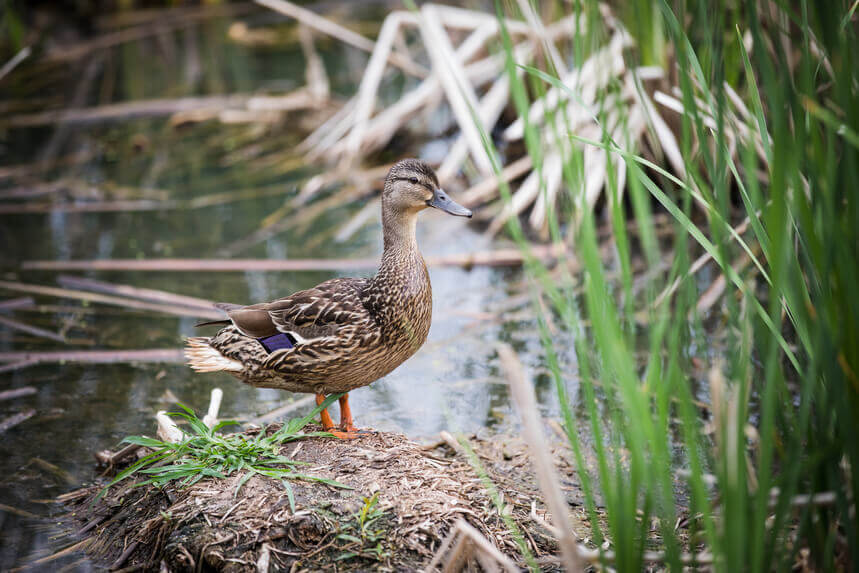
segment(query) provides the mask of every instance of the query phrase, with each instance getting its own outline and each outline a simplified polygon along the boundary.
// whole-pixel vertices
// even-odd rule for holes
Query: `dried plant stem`
[[[539,411],[531,386],[526,377],[521,363],[512,348],[506,344],[498,344],[498,352],[502,367],[508,380],[512,395],[523,424],[523,435],[532,453],[535,469],[544,500],[551,512],[552,518],[559,535],[558,540],[563,558],[564,566],[570,571],[582,571],[583,567],[569,515],[566,502],[557,480],[556,471],[548,445],[543,434],[539,416]]]
[[[199,271],[222,272],[273,271],[360,270],[378,268],[378,258],[355,258],[351,259],[296,259],[280,260],[258,259],[108,259],[65,261],[24,261],[22,268],[28,270],[170,271],[178,272]],[[477,252],[425,257],[426,265],[433,266],[471,267],[476,266],[517,266],[522,264],[526,257],[519,249],[511,248]],[[532,255],[546,262],[554,261],[564,250],[561,245],[534,246],[531,250]],[[19,285],[18,290],[55,296],[65,296],[60,289],[0,281],[0,288],[10,288],[5,285]],[[148,308],[167,311],[167,306],[128,300],[139,308]],[[101,295],[76,291],[78,296],[72,298],[81,298],[85,295],[91,300]],[[202,310],[193,312],[194,316],[207,317]],[[182,307],[181,314],[192,312]],[[180,313],[177,306],[174,313]],[[111,302],[109,304],[129,304]]]
[[[181,306],[153,303],[126,298],[83,291],[28,284],[10,281],[0,281],[0,289],[61,298],[71,298],[90,302],[164,313],[173,315],[215,319],[223,318],[223,314],[216,310],[196,307]]]
[[[297,20],[306,26],[319,32],[333,37],[366,52],[373,52],[376,43],[363,36],[313,12],[288,1],[282,0],[255,0],[256,3]],[[423,78],[426,74],[426,70],[396,53],[390,53],[388,59],[391,63],[411,75]]]
[[[133,362],[148,363],[182,363],[184,359],[181,349],[150,349],[146,350],[78,350],[31,352],[26,351],[12,352],[0,352],[0,362],[30,365],[42,363],[58,363],[62,362],[100,364],[125,363]]]

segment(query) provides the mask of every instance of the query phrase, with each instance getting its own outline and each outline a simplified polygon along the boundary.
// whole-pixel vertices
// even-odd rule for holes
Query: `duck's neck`
[[[398,211],[388,208],[383,208],[382,218],[384,249],[382,259],[381,270],[387,267],[402,267],[414,258],[420,258],[416,237],[417,211]]]

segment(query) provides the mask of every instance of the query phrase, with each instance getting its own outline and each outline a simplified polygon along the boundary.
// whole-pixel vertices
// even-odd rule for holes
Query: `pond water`
[[[37,189],[42,181],[60,181],[80,197],[102,199],[186,200],[247,189],[266,190],[258,196],[195,209],[175,203],[153,210],[0,214],[0,260],[4,279],[56,287],[58,272],[20,271],[21,261],[114,258],[218,258],[221,249],[251,234],[323,166],[303,164],[293,149],[305,134],[296,115],[272,129],[210,122],[174,128],[164,118],[103,124],[11,129],[0,133],[0,166],[59,160],[48,172],[0,180],[1,189]],[[0,449],[0,521],[0,570],[48,555],[69,543],[42,521],[26,518],[24,512],[48,516],[52,506],[41,502],[95,477],[92,453],[115,446],[127,434],[154,433],[154,412],[170,407],[173,395],[201,413],[213,387],[224,389],[221,418],[248,419],[300,397],[276,390],[251,388],[224,374],[196,374],[182,364],[97,365],[49,364],[0,374],[0,390],[34,385],[36,395],[0,402],[0,419],[33,408],[36,415],[1,435]],[[495,356],[494,344],[500,340],[514,343],[530,369],[542,367],[536,326],[530,318],[496,320],[500,307],[522,277],[518,269],[430,268],[434,297],[433,325],[426,346],[391,375],[351,394],[358,426],[402,432],[414,438],[430,437],[442,430],[473,432],[507,427],[512,411]],[[29,111],[38,110],[37,96],[50,100],[87,105],[147,98],[294,88],[304,83],[302,57],[296,44],[262,48],[240,46],[228,40],[229,19],[213,19],[92,54],[56,72],[57,78],[37,85],[25,65],[2,97]],[[38,296],[38,307],[3,314],[31,325],[65,333],[67,345],[0,327],[0,352],[29,350],[178,348],[194,330],[195,319]],[[220,301],[251,303],[280,297],[345,272],[90,272],[71,274]],[[335,206],[236,255],[272,259],[377,257],[381,249],[380,225],[376,216],[349,240],[337,243],[332,235],[366,204],[367,198]],[[419,242],[425,255],[479,251],[504,246],[485,238],[479,225],[434,212],[423,215],[419,225]],[[335,92],[350,93],[359,78],[367,57],[332,41],[318,42]],[[537,377],[538,394],[547,409],[555,399],[547,377]],[[91,566],[78,555],[54,563],[84,570]],[[84,152],[90,159],[69,165],[62,158]],[[21,295],[0,290],[0,301]],[[575,379],[569,379],[570,395],[576,395]],[[247,19],[268,17],[253,11]]]

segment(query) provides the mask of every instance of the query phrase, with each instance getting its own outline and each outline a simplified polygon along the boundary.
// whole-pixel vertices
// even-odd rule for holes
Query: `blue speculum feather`
[[[256,338],[262,345],[269,354],[277,350],[293,348],[294,344],[288,335],[284,333],[279,333],[270,337]]]

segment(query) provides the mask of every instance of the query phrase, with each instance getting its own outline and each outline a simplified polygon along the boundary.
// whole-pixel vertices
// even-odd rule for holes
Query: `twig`
[[[64,298],[69,298],[104,304],[152,311],[181,316],[189,316],[199,318],[217,319],[224,318],[223,313],[214,309],[195,308],[146,302],[127,298],[67,289],[9,281],[0,281],[0,289]]]
[[[478,553],[477,558],[484,571],[493,571],[500,567],[509,573],[516,572],[520,570],[513,561],[492,544],[476,529],[461,518],[456,522],[429,564],[424,571],[433,571],[444,563],[441,571],[459,571],[464,570],[463,561],[476,549]]]
[[[8,417],[0,421],[0,434],[1,434],[27,420],[36,414],[36,409],[28,409]]]
[[[115,570],[120,568],[127,560],[138,546],[140,542],[136,540],[131,542],[128,546],[116,560],[110,565],[110,570]]]
[[[31,395],[38,393],[37,392],[36,388],[32,386],[26,386],[18,388],[4,391],[0,392],[0,401],[19,398]]]
[[[20,365],[29,365],[43,363],[56,363],[63,362],[101,364],[124,363],[134,362],[145,363],[180,363],[184,361],[182,349],[147,349],[145,350],[77,350],[36,352],[24,351],[0,352],[0,362],[11,362]]]

